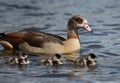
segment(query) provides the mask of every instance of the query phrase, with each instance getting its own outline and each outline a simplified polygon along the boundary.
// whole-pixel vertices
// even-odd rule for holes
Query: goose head
[[[88,31],[88,32],[92,32],[92,29],[89,27],[88,22],[89,21],[85,20],[87,19],[82,16],[76,15],[72,17],[71,17],[68,22],[68,26],[67,24],[68,28],[68,30],[80,30],[78,29],[82,28]]]

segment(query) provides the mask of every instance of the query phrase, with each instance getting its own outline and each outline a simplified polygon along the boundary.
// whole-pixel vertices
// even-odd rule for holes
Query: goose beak
[[[90,25],[86,24],[84,26],[85,31],[86,29],[87,31],[92,33],[94,31],[88,26]]]

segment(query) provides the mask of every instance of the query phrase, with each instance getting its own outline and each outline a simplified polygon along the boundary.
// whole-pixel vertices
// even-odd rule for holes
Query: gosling
[[[97,65],[96,60],[96,55],[92,53],[89,54],[83,57],[81,57],[75,60],[75,62],[74,62],[76,66],[83,67],[90,67],[88,68],[92,67],[96,67],[96,63]]]
[[[30,62],[28,59],[28,55],[27,55],[24,53],[20,52],[18,55],[14,56],[8,58],[6,63],[9,64],[19,64],[17,65],[29,64]]]
[[[56,54],[50,58],[46,59],[42,59],[37,63],[40,65],[50,66],[54,65],[58,65],[63,64],[62,60],[61,59],[61,55],[57,54]]]

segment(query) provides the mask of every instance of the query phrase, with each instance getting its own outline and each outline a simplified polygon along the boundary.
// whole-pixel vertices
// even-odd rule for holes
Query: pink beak
[[[89,32],[93,32],[91,28],[90,28],[88,24],[85,24],[84,28]]]

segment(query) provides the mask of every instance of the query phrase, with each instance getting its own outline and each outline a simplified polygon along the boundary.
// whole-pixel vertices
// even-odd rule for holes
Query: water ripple
[[[52,78],[50,77],[54,78],[65,77],[73,77],[75,75],[71,74],[47,74],[43,75],[39,75],[29,76],[32,77],[45,77]]]
[[[87,48],[95,49],[98,48],[104,48],[104,46],[96,44],[92,44],[94,45],[88,45]]]
[[[73,15],[70,13],[64,13],[64,15],[69,16]]]
[[[2,3],[1,1],[0,5],[3,6],[11,8],[9,7],[19,9],[25,9],[30,10],[28,9],[33,10],[39,10],[41,8],[30,6],[32,5],[22,5],[16,4],[12,4],[8,3],[10,4],[6,3]]]
[[[47,13],[49,12],[45,13],[41,12],[42,13],[28,13],[23,15],[28,16],[36,16],[34,17],[39,16],[52,16],[56,14],[57,13],[49,13],[51,12]]]
[[[27,26],[27,27],[19,31],[33,31],[38,32],[39,30],[40,29],[33,26]]]
[[[114,9],[119,7],[120,6],[116,4],[116,5],[107,6],[104,8],[110,9]]]
[[[105,26],[120,26],[120,23],[115,23],[113,24],[102,24]]]
[[[85,44],[96,43],[102,43],[99,41],[85,41],[80,43]]]
[[[103,52],[101,53],[113,56],[119,56],[119,55],[114,53],[108,52]]]

